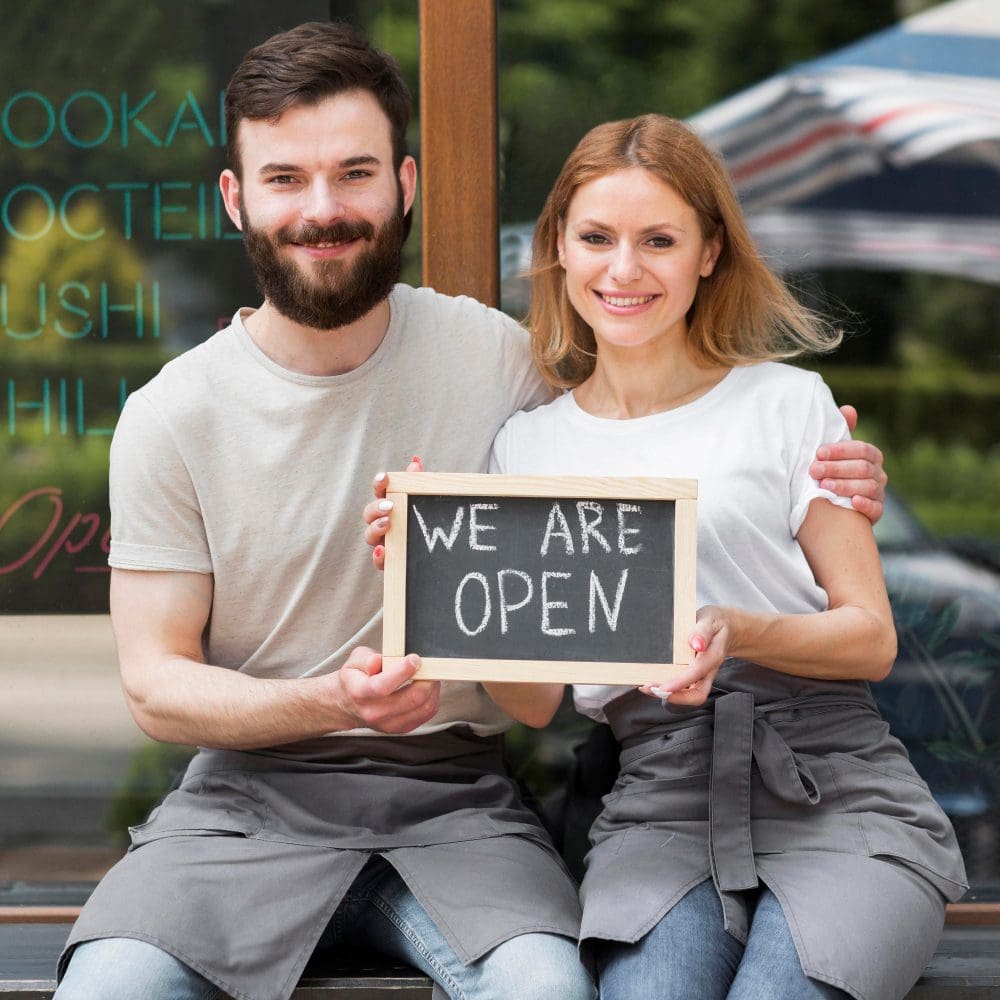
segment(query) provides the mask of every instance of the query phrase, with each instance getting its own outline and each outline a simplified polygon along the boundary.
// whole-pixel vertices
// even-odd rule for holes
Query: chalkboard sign
[[[639,684],[665,676],[664,668],[689,663],[694,656],[686,640],[695,621],[696,481],[676,479],[561,477],[420,473],[389,473],[387,496],[395,505],[386,543],[383,655],[389,663],[411,651],[420,654],[422,678]]]

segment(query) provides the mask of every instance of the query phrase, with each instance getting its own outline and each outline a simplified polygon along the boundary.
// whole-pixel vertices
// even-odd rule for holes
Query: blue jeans
[[[803,972],[779,901],[767,888],[761,890],[753,914],[746,946],[724,931],[721,905],[712,881],[704,881],[686,894],[647,935],[634,944],[601,942],[596,949],[601,1000],[795,1000],[840,1000],[849,996],[837,988],[808,978]]]
[[[521,935],[504,942],[477,961],[465,966],[390,864],[377,856],[368,863],[335,913],[316,950],[344,947],[374,948],[424,971],[455,1000],[495,1000],[506,997],[535,1000],[594,1000],[596,991],[578,959],[576,943],[559,935],[536,933]],[[224,995],[216,986],[166,952],[137,939],[115,938],[85,942],[76,948],[53,1000],[213,1000]]]

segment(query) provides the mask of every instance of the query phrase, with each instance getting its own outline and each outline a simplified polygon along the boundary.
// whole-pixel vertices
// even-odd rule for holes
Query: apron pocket
[[[967,887],[964,865],[951,828],[946,818],[941,814],[941,822],[934,822],[936,817],[930,815],[926,826],[913,826],[896,821],[886,816],[870,815],[861,817],[861,825],[870,857],[890,859],[903,864],[928,880],[948,899],[953,901],[961,897]]]
[[[267,806],[250,791],[251,785],[248,779],[238,772],[224,772],[198,775],[186,781],[177,789],[170,793],[151,813],[144,823],[129,828],[132,850],[154,840],[172,836],[232,836],[253,837],[262,829],[267,817]]]
[[[678,821],[702,821],[708,818],[708,794],[709,772],[680,775],[672,778],[633,782],[605,797],[603,811],[595,823],[595,829],[620,827],[638,824],[666,825]]]

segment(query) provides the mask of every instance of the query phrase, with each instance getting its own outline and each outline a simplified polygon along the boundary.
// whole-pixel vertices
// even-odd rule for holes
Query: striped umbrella
[[[950,273],[1000,283],[1000,0],[952,0],[827,56],[795,66],[692,117],[691,124],[725,157],[760,248],[779,270],[805,270],[831,266]]]

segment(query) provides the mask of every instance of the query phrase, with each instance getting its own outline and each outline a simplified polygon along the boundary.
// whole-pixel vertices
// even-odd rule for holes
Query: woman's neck
[[[589,378],[574,390],[574,400],[583,410],[595,416],[611,419],[630,419],[667,411],[693,402],[719,384],[729,371],[729,366],[700,364],[685,351],[673,352],[665,358],[660,351],[657,357],[651,357],[645,352],[633,349],[618,352],[601,349],[598,354],[594,371]]]

